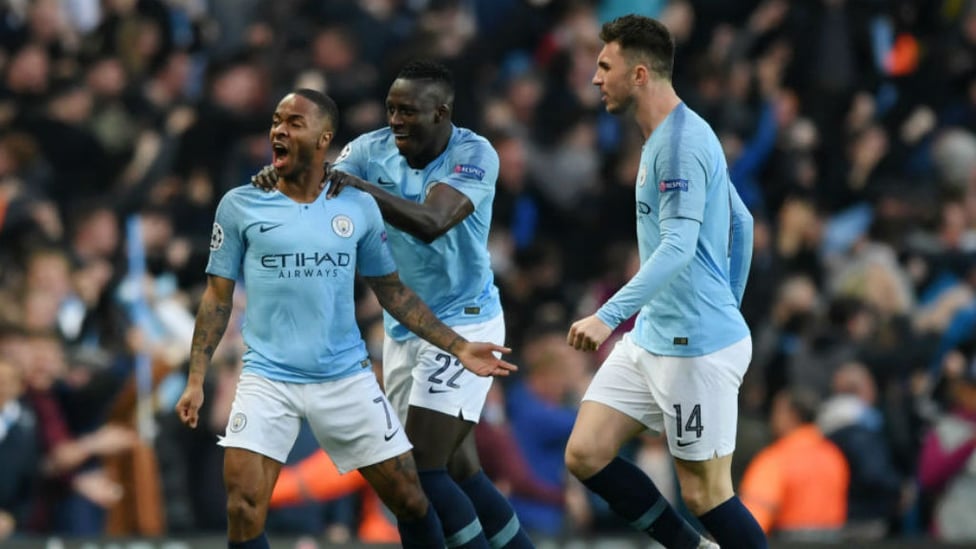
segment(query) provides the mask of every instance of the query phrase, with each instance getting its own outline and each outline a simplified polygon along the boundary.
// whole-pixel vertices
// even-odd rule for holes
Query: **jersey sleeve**
[[[708,161],[705,152],[698,145],[682,143],[673,143],[669,154],[663,154],[658,157],[655,172],[658,176],[659,203],[658,208],[660,220],[676,217],[687,218],[703,223],[707,190],[706,186]]]
[[[244,244],[240,212],[232,194],[227,194],[221,200],[217,208],[211,236],[209,260],[206,269],[207,274],[218,276],[233,280],[238,280],[243,262]]]
[[[448,184],[463,194],[476,206],[484,200],[493,198],[499,169],[499,161],[497,153],[485,140],[473,140],[459,144],[452,152],[449,159],[451,163],[450,174],[437,182]]]
[[[341,171],[366,180],[368,160],[368,153],[366,144],[366,140],[361,137],[355,139],[347,144],[340,152],[333,164],[334,168]]]
[[[362,276],[373,277],[387,275],[397,270],[394,260],[387,241],[386,229],[378,206],[372,197],[364,193],[361,198],[363,206],[363,216],[366,227],[357,244],[357,269]]]

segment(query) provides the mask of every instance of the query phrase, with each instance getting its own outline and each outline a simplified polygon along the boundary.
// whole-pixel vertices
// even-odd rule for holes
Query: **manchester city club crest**
[[[224,233],[222,228],[220,224],[214,222],[210,243],[210,250],[213,251],[219,250],[222,246],[224,239]]]
[[[336,215],[332,221],[332,228],[337,235],[343,238],[348,238],[353,234],[354,226],[351,218],[345,215]]]
[[[236,433],[241,431],[245,428],[247,421],[246,415],[242,412],[238,412],[231,418],[229,426],[229,430]]]
[[[642,164],[639,169],[637,178],[637,182],[638,186],[643,187],[646,181],[647,173],[646,167]]]

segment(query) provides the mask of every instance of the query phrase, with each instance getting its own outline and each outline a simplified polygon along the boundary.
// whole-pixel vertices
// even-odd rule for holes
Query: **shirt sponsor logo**
[[[266,269],[277,270],[279,279],[315,278],[336,278],[344,268],[350,267],[352,258],[351,254],[344,252],[291,252],[293,253],[267,254],[260,257],[260,265]]]
[[[484,178],[485,173],[483,169],[473,165],[459,164],[454,167],[454,173],[459,174],[470,176],[480,180]]]
[[[676,191],[687,192],[689,188],[689,181],[686,179],[670,179],[660,181],[659,186],[659,191],[662,192]]]

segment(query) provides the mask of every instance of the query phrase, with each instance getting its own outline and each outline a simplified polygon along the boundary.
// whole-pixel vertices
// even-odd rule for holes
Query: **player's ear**
[[[321,133],[319,138],[318,143],[319,148],[328,148],[333,138],[334,133],[330,130],[326,130]]]
[[[648,83],[650,79],[650,72],[647,66],[643,64],[637,64],[633,70],[632,76],[634,85],[638,86],[642,86]]]
[[[434,118],[435,122],[439,123],[443,120],[450,119],[450,109],[449,105],[441,103],[435,110],[435,116]]]

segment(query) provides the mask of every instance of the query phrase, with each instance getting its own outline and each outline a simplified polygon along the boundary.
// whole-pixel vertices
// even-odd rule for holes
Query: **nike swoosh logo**
[[[385,181],[381,178],[379,178],[378,177],[377,182],[379,185],[393,185],[396,184],[392,181]]]
[[[697,443],[701,441],[699,440],[696,440],[688,442],[677,441],[677,443],[676,443],[678,447],[686,447]]]
[[[278,224],[268,225],[261,225],[259,228],[260,233],[264,233],[284,225],[281,223]]]
[[[442,390],[436,389],[434,387],[430,387],[429,386],[428,391],[430,394],[434,394],[445,393],[450,391],[450,389],[446,389]]]
[[[384,435],[384,440],[388,442],[389,441],[399,432],[399,428],[387,435]]]

